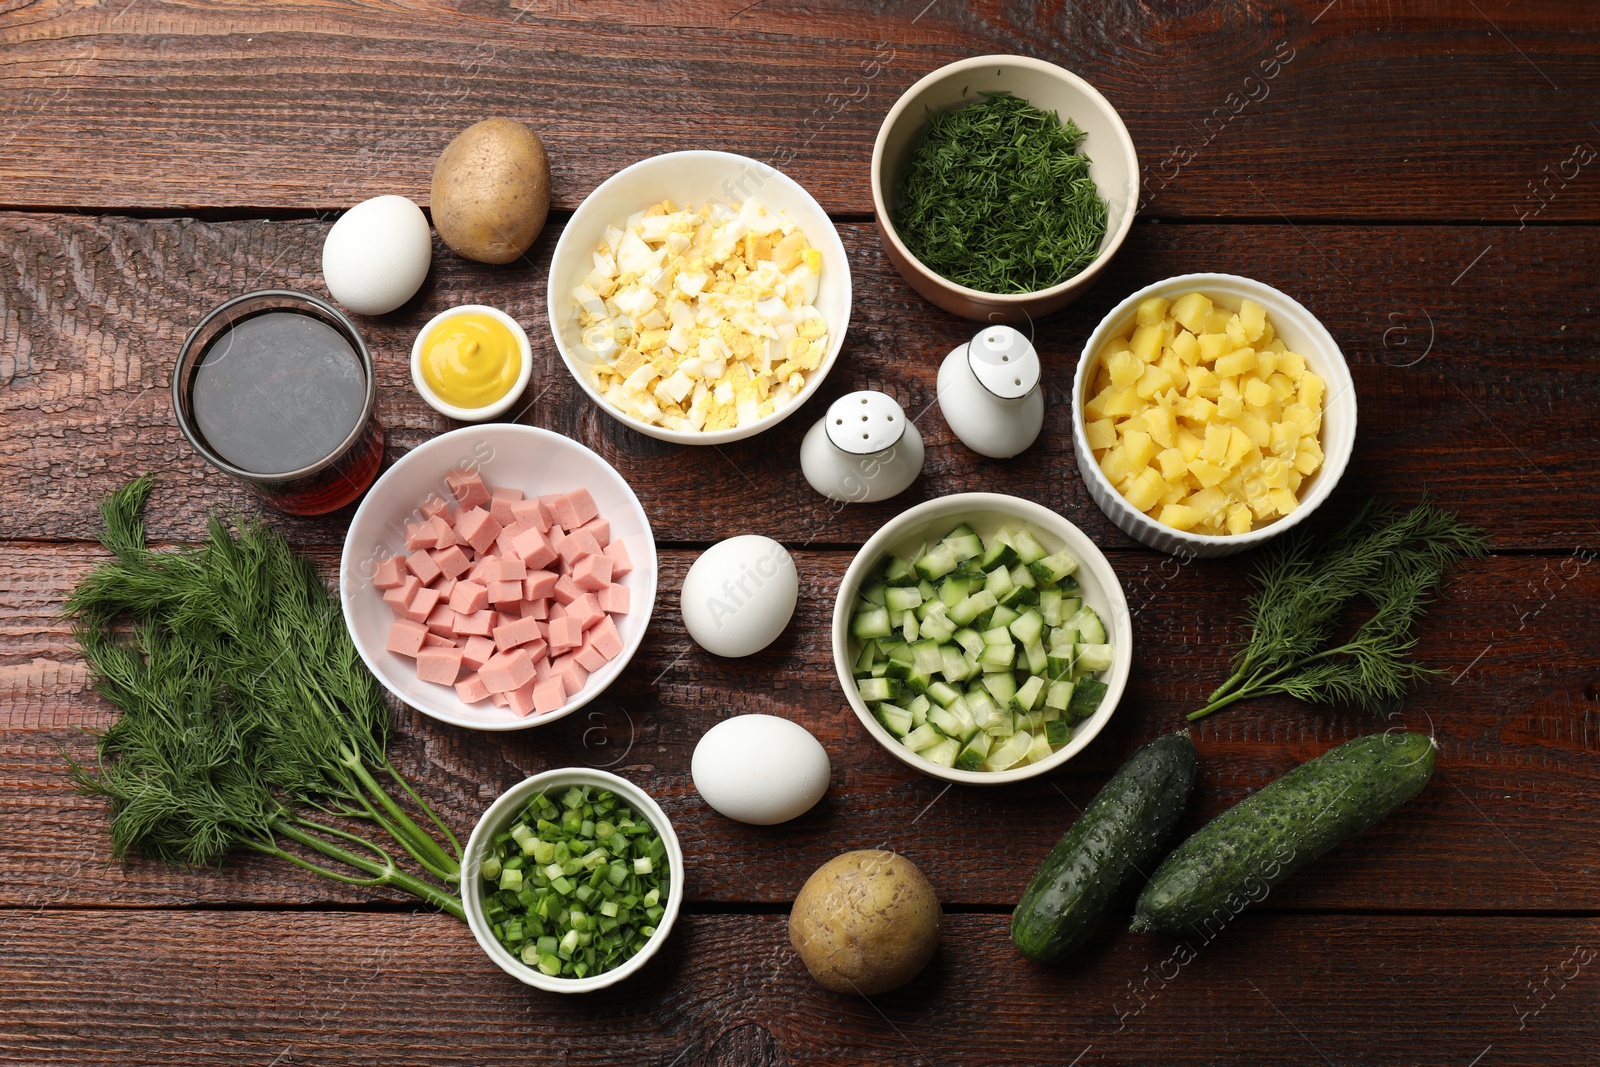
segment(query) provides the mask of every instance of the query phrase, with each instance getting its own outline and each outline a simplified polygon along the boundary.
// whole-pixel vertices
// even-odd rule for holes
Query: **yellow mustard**
[[[480,408],[501,399],[514,387],[522,368],[520,347],[514,334],[498,319],[479,312],[465,312],[447,317],[425,339],[421,355],[421,369],[424,380],[440,400],[453,406],[466,409]]]

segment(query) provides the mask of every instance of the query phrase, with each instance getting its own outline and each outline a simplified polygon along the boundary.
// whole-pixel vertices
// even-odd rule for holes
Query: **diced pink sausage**
[[[582,643],[582,629],[576,619],[568,617],[551,621],[548,626],[550,651],[554,654],[560,654],[579,647]]]
[[[606,547],[605,554],[613,560],[612,580],[615,581],[630,573],[633,567],[628,551],[622,541],[614,540]]]
[[[532,679],[523,686],[506,694],[507,700],[507,708],[519,716],[527,716],[534,712],[536,705],[533,694],[537,684],[537,679]]]
[[[558,601],[554,600],[549,600],[545,602],[548,606],[548,618],[552,620],[565,617],[567,613],[565,606]]]
[[[606,657],[597,650],[591,641],[586,641],[574,654],[576,661],[588,671],[592,672],[600,669],[607,661]]]
[[[524,600],[521,604],[519,610],[522,617],[538,620],[546,620],[549,616],[549,603],[547,599],[542,598],[537,600]]]
[[[449,471],[445,476],[446,483],[463,510],[490,503],[491,496],[480,475],[476,470],[466,471]]]
[[[457,520],[456,529],[457,535],[474,548],[480,554],[488,551],[504,528],[496,521],[490,513],[480,508],[474,507],[467,511]]]
[[[460,672],[462,664],[462,651],[458,648],[424,648],[417,657],[417,672],[420,680],[443,685],[454,685]]]
[[[461,700],[469,704],[478,702],[487,698],[489,694],[480,677],[475,672],[469,674],[455,684],[456,691]]]
[[[496,613],[491,610],[485,609],[468,614],[458,612],[456,627],[457,636],[482,636],[486,637],[490,634],[495,621]]]
[[[488,595],[489,603],[496,606],[521,603],[523,596],[523,586],[521,581],[495,581],[488,586]]]
[[[558,547],[558,553],[570,568],[578,560],[586,556],[602,553],[602,546],[589,534],[579,531],[565,537]]]
[[[430,521],[419,522],[411,522],[407,524],[405,539],[406,548],[413,551],[417,550],[437,547],[437,534]]]
[[[529,570],[524,583],[525,597],[530,600],[543,599],[553,595],[559,576],[552,572],[541,570]]]
[[[438,516],[442,516],[448,521],[450,517],[450,505],[442,496],[436,493],[430,493],[418,509],[426,521]]]
[[[564,683],[559,677],[552,676],[536,682],[533,692],[535,710],[541,715],[558,710],[565,705],[567,698]]]
[[[490,514],[503,526],[509,526],[516,520],[513,510],[513,504],[522,500],[522,491],[498,487],[491,489]]]
[[[475,671],[481,667],[487,660],[493,656],[496,650],[494,643],[487,637],[473,636],[466,639],[463,649],[463,663],[466,668]]]
[[[496,648],[501,651],[538,641],[543,644],[541,631],[538,620],[524,617],[514,621],[500,624],[493,629],[493,637]]]
[[[468,555],[458,545],[453,545],[435,551],[432,555],[435,564],[446,578],[455,579],[459,577],[471,568],[472,562]]]
[[[576,660],[575,656],[569,654],[552,661],[551,668],[553,675],[561,679],[565,690],[569,697],[577,694],[587,682],[588,673]]]
[[[431,633],[453,638],[455,634],[456,613],[446,604],[440,602],[430,613],[426,619],[426,624]]]
[[[568,575],[560,575],[553,590],[553,595],[556,601],[564,606],[569,605],[583,595],[583,590],[579,589]]]
[[[572,572],[573,583],[580,589],[591,592],[598,592],[610,586],[612,568],[612,559],[601,554],[593,554],[581,558],[575,565]]]
[[[448,602],[453,594],[454,587],[457,583],[456,579],[443,576],[440,580],[433,584],[433,588],[439,591],[442,602]]]
[[[457,647],[452,639],[448,637],[431,632],[424,638],[423,647],[424,651],[430,648],[450,648]]]
[[[384,599],[397,614],[403,615],[408,607],[416,592],[423,585],[418,578],[408,572],[399,586],[387,590],[384,594]]]
[[[408,569],[425,585],[430,583],[439,577],[442,573],[438,565],[428,551],[420,549],[408,556],[406,561]]]
[[[519,533],[513,540],[511,553],[524,560],[527,567],[537,569],[545,566],[557,558],[557,553],[545,534],[534,527]]]
[[[508,695],[504,693],[490,693],[489,698],[495,706],[503,708],[509,705]]]
[[[483,610],[488,604],[488,590],[486,586],[470,580],[462,580],[457,582],[450,599],[450,607],[459,614],[468,615]]]
[[[597,517],[592,519],[574,532],[580,534],[588,534],[603,548],[609,544],[611,540],[609,520]]]
[[[597,624],[607,616],[593,593],[586,592],[566,608],[569,618],[576,620],[582,630],[586,630]]]
[[[490,693],[504,693],[519,688],[535,677],[533,662],[526,650],[519,648],[509,651],[496,653],[479,670],[479,675]]]
[[[598,510],[588,489],[577,489],[563,495],[557,502],[557,520],[568,530],[574,530],[598,515]]]
[[[531,528],[518,523],[503,527],[488,555],[496,557],[512,557],[516,555],[514,548],[516,537],[526,530]]]
[[[629,612],[630,602],[629,588],[620,584],[611,584],[596,594],[602,609],[611,614],[625,615]]]
[[[515,581],[520,584],[527,576],[527,569],[525,561],[519,557],[512,557],[496,558],[494,574],[497,581]]]
[[[608,661],[617,657],[623,651],[623,640],[613,620],[607,617],[595,626],[588,634],[588,642]]]
[[[551,517],[548,511],[536,500],[531,499],[516,502],[511,505],[511,511],[517,521],[527,527],[537,529],[543,532],[549,528],[551,521]]]
[[[405,656],[415,658],[418,654],[428,633],[427,627],[419,622],[403,618],[396,620],[391,626],[385,646],[387,650]]]
[[[491,556],[486,556],[476,560],[466,576],[466,579],[486,587],[493,579],[489,577],[495,557]]]
[[[375,587],[381,590],[393,589],[402,585],[409,572],[403,569],[403,561],[401,557],[387,557],[380,562],[375,571],[373,581]]]
[[[425,624],[428,618],[438,604],[439,595],[437,590],[424,586],[418,589],[406,609],[405,617],[413,621]]]

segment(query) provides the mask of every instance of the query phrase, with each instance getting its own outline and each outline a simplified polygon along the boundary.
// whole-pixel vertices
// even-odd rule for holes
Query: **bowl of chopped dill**
[[[990,55],[955,62],[928,74],[903,94],[886,115],[873,148],[871,180],[876,222],[888,256],[913,289],[939,307],[966,318],[988,322],[1018,322],[1055,312],[1083,295],[1117,251],[1131,227],[1139,199],[1139,169],[1133,141],[1114,107],[1087,81],[1051,63],[1020,56]]]
[[[507,790],[484,812],[466,847],[462,867],[462,898],[467,921],[480,947],[506,973],[524,983],[549,992],[584,993],[614,985],[642,968],[669,936],[682,903],[685,859],[671,823],[654,799],[637,785],[609,772],[587,768],[563,768],[538,773]]]

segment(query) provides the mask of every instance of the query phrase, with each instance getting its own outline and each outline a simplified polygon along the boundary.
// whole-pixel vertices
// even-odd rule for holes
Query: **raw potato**
[[[795,901],[789,923],[790,940],[813,977],[830,991],[868,996],[894,989],[913,978],[930,960],[939,943],[943,913],[932,888],[917,866],[893,852],[876,850],[846,852],[823,865],[805,883]]]
[[[511,263],[526,252],[542,229],[548,214],[550,182],[548,158],[540,138],[526,126],[507,118],[493,118],[478,123],[461,132],[441,153],[432,176],[431,203],[434,226],[449,248],[468,259],[495,264]]]

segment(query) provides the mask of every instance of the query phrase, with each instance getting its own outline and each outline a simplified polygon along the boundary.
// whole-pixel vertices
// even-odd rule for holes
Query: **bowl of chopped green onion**
[[[1139,199],[1139,169],[1133,141],[1114,107],[1087,81],[1051,63],[1020,56],[990,55],[955,62],[928,74],[903,94],[886,115],[875,142],[871,170],[875,220],[889,257],[913,290],[953,314],[984,322],[1020,322],[1057,311],[1084,294],[1129,233]]]
[[[1001,785],[1048,773],[1085,748],[1109,721],[1127,684],[1132,662],[1132,619],[1115,571],[1090,538],[1065,518],[1036,502],[999,494],[966,492],[923,502],[891,520],[868,540],[847,569],[836,600],[832,629],[833,655],[842,690],[863,726],[890,754],[912,768],[942,780],[971,785]]]
[[[500,968],[521,982],[550,992],[583,993],[608,987],[638,971],[668,938],[682,902],[684,858],[667,815],[646,792],[622,777],[592,768],[565,768],[538,773],[505,792],[485,811],[469,840],[462,868],[462,897],[468,923],[479,945]]]

